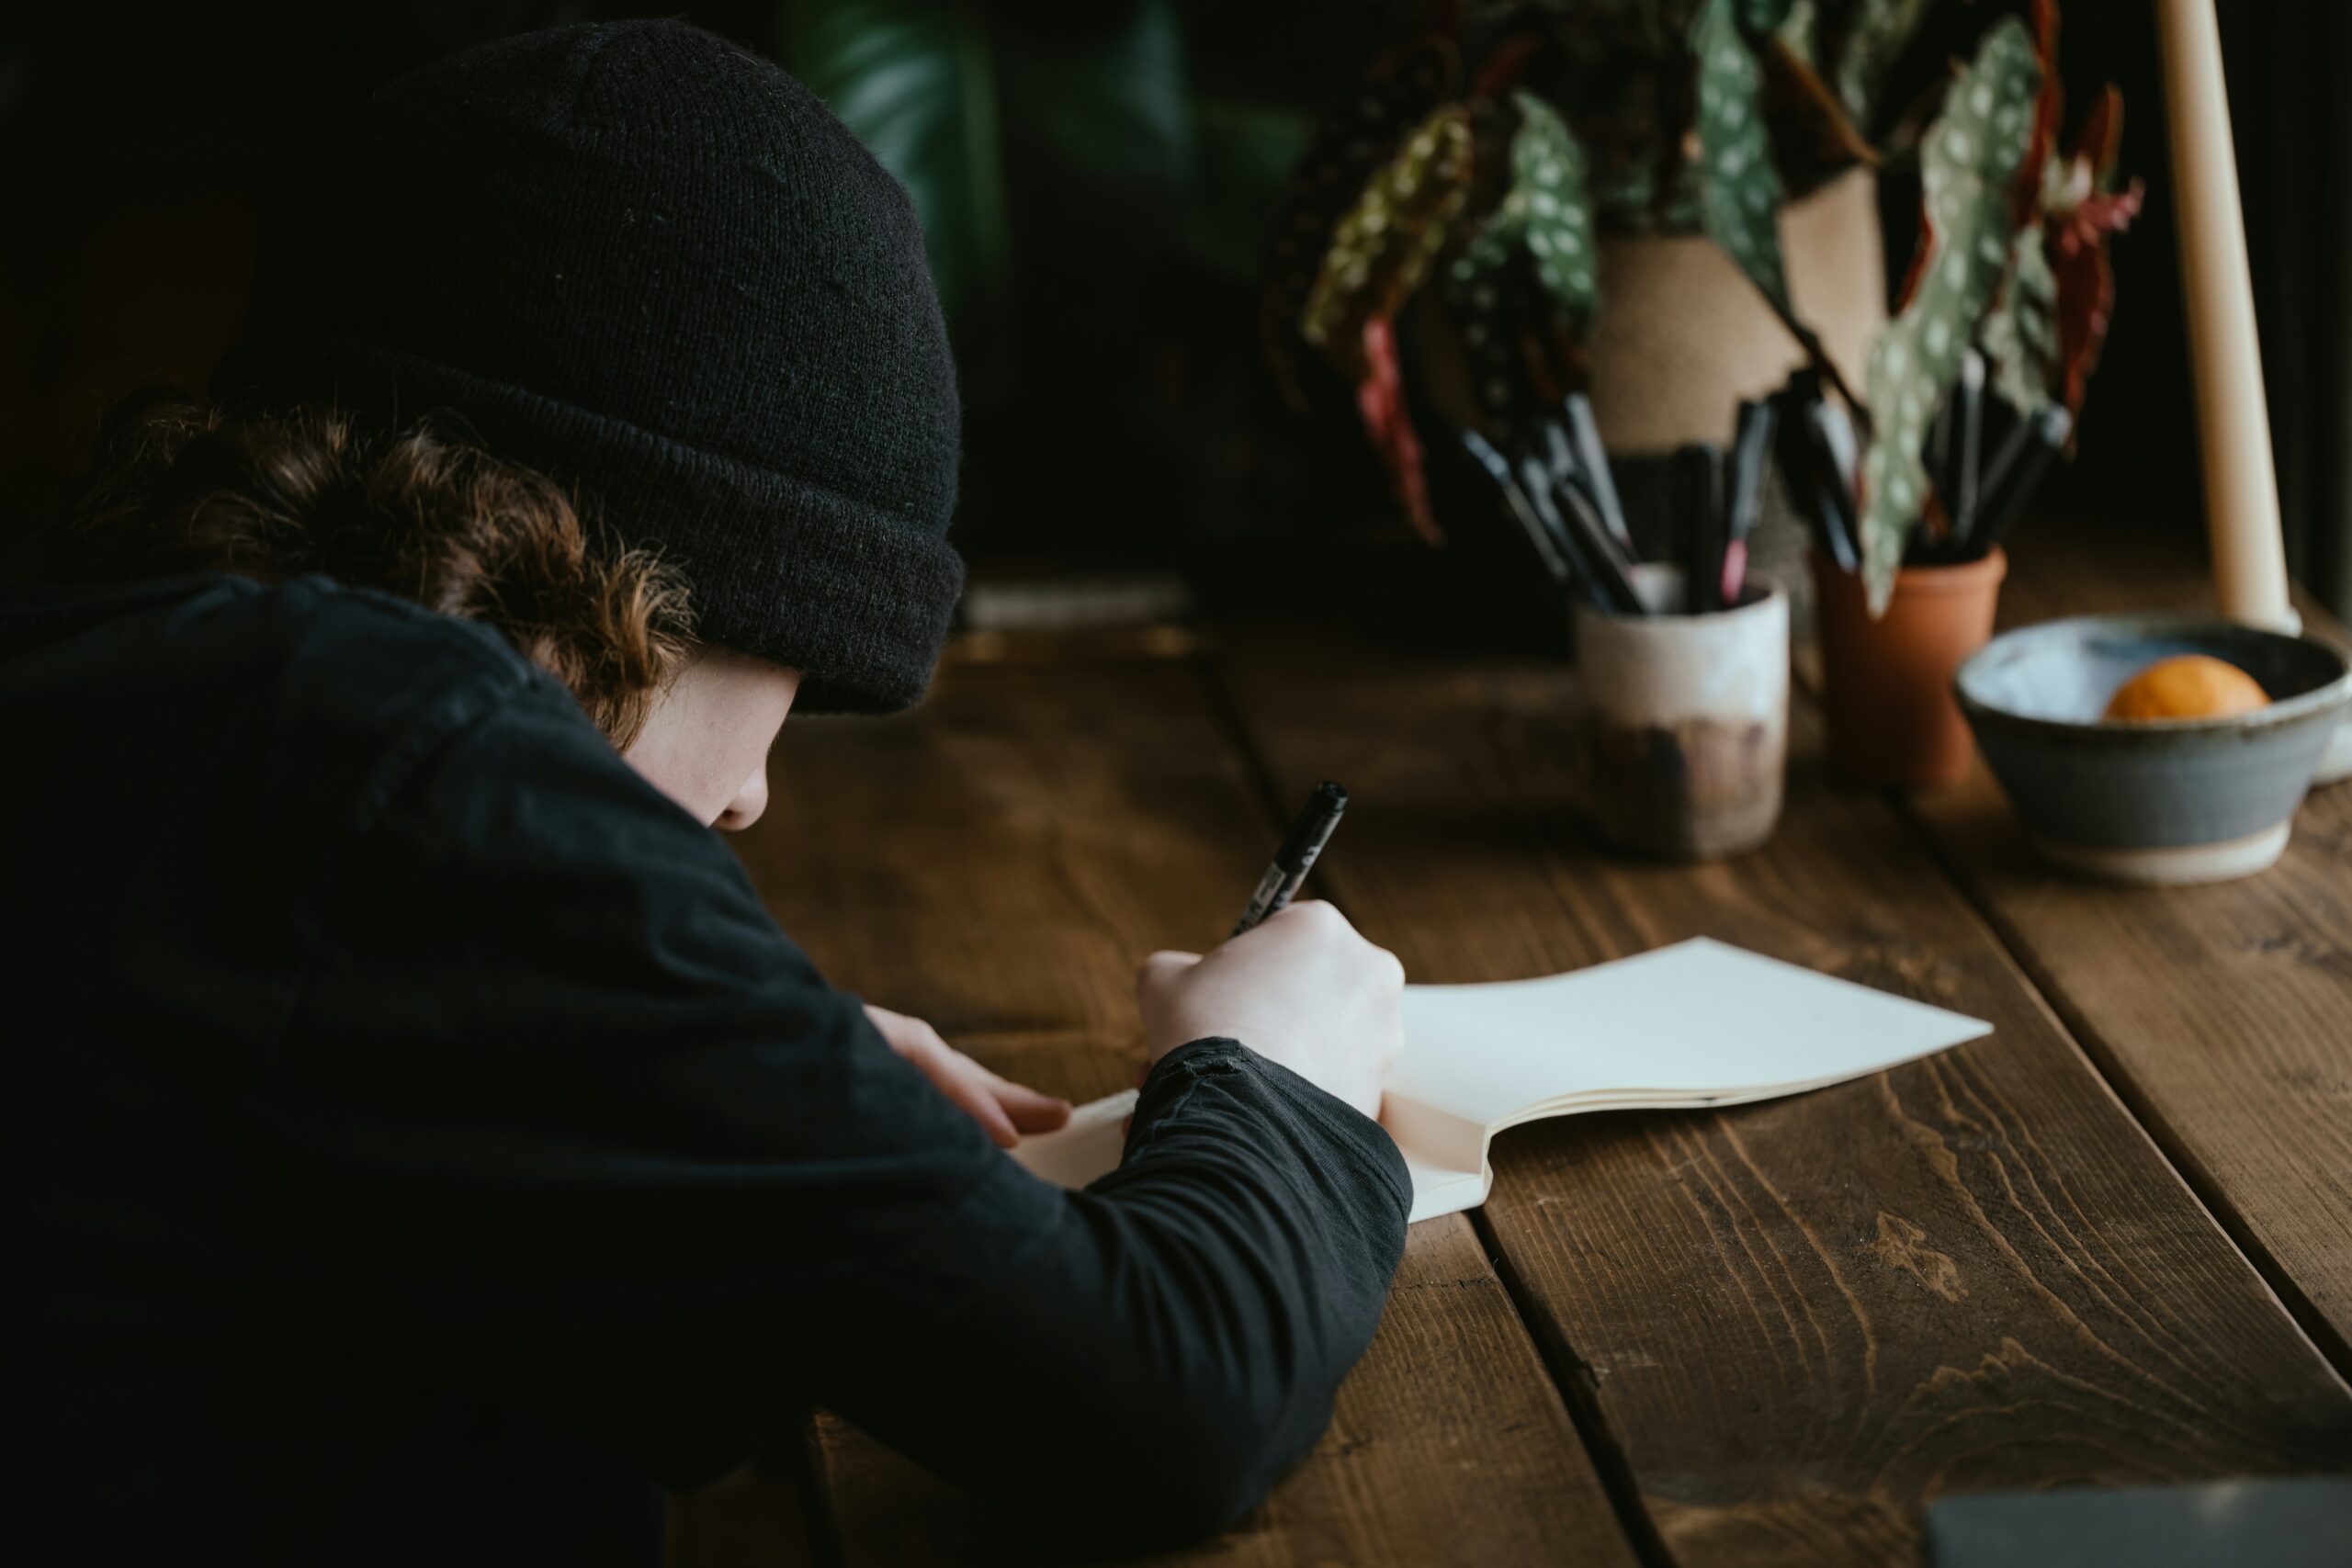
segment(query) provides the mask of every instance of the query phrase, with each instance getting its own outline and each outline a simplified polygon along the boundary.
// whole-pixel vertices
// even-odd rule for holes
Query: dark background
[[[987,74],[1004,131],[1004,228],[977,248],[1000,276],[942,276],[956,320],[969,417],[961,544],[972,554],[1118,566],[1244,555],[1267,539],[1394,533],[1374,467],[1345,417],[1300,420],[1282,409],[1256,355],[1254,272],[1264,224],[1309,118],[1345,95],[1363,62],[1414,8],[1360,0],[930,6],[870,0],[859,5],[701,4],[682,14],[790,64],[804,62],[834,28],[925,25],[942,29],[942,58]],[[528,27],[657,9],[547,0],[381,0],[297,7],[91,3],[6,24],[0,69],[0,519],[38,508],[76,460],[105,402],[145,379],[198,380],[235,333],[260,227],[343,107],[378,82],[448,49]],[[2339,94],[2352,9],[2330,0],[2226,0],[2221,8],[2291,559],[2300,576],[2342,611],[2352,599],[2352,235],[2344,214],[2352,122]],[[2083,420],[2080,461],[2051,488],[2052,513],[2098,511],[2155,534],[2196,536],[2202,513],[2149,0],[2065,0],[2063,58],[2074,105],[2112,78],[2129,102],[2122,166],[2150,187],[2141,223],[2117,244],[2117,325]],[[1996,0],[1946,0],[1898,76],[1922,88],[2003,8]],[[1883,190],[1891,259],[1908,254],[1915,197],[1895,178]],[[1135,90],[1105,96],[1104,72]]]

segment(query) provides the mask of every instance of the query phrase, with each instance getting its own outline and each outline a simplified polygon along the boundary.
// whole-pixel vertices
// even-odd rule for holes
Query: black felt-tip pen
[[[1231,933],[1235,937],[1246,932],[1289,904],[1336,828],[1348,802],[1347,793],[1340,784],[1327,781],[1316,791],[1292,826]]]

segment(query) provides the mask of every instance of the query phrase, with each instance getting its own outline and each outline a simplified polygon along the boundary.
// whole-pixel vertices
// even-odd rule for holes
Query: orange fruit
[[[2208,655],[2183,655],[2158,660],[2122,684],[2112,696],[2103,717],[2110,721],[2211,718],[2244,713],[2267,706],[2270,700],[2259,683],[2236,666]]]

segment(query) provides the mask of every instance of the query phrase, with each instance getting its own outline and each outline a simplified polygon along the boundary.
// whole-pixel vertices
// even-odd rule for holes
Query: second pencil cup
[[[1670,566],[1636,567],[1636,586],[1651,615],[1619,615],[1579,605],[1577,614],[1584,783],[1589,807],[1601,833],[1619,848],[1639,854],[1681,860],[1713,859],[1751,850],[1770,839],[1779,821],[1784,792],[1789,700],[1789,622],[1787,595],[1778,584],[1755,577],[1735,608],[1701,615],[1686,615],[1682,572]]]

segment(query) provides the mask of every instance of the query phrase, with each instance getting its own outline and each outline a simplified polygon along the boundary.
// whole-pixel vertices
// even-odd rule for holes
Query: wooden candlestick
[[[2232,133],[2213,0],[2157,0],[2191,367],[2198,410],[2217,606],[2229,618],[2277,630],[2301,629],[2289,592],[2278,494]]]

